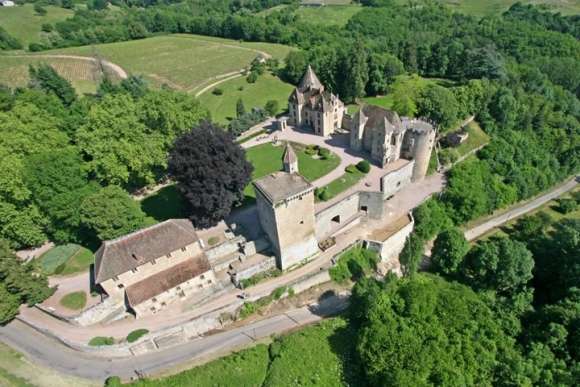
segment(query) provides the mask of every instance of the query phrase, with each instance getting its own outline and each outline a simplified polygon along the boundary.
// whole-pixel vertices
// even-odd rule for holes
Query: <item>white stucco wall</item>
[[[360,197],[358,192],[356,192],[337,203],[317,213],[315,217],[316,221],[315,230],[316,228],[316,238],[320,241],[331,234],[333,229],[336,229],[337,223],[332,220],[336,216],[340,216],[340,224],[344,224],[345,221],[354,217],[359,212],[360,206]]]
[[[404,187],[410,183],[413,175],[414,163],[413,160],[400,168],[389,173],[385,175],[381,178],[381,190],[382,190],[384,199],[386,199],[397,192]]]

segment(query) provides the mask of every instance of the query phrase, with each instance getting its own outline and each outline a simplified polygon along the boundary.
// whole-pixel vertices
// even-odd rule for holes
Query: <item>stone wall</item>
[[[413,160],[398,169],[388,173],[381,178],[381,191],[383,192],[383,196],[384,200],[386,200],[411,182],[412,177],[415,163]]]
[[[414,228],[414,221],[411,214],[408,214],[409,222],[402,227],[391,234],[385,239],[381,241],[367,239],[363,244],[366,248],[377,252],[383,261],[389,261],[398,257],[402,250],[408,237],[412,232]]]
[[[315,224],[316,238],[320,241],[331,235],[337,228],[355,217],[360,212],[360,197],[359,192],[355,192],[333,205],[317,213],[315,217]]]

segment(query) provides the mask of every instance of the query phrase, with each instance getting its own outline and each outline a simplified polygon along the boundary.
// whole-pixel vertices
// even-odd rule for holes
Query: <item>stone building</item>
[[[290,123],[297,127],[310,129],[316,134],[326,137],[342,126],[342,122],[345,111],[345,106],[338,96],[326,91],[324,87],[310,66],[309,65],[298,87],[294,89],[289,98],[289,111]]]
[[[186,219],[172,219],[113,240],[103,242],[95,256],[95,283],[101,286],[110,297],[124,303],[129,311],[133,312],[137,317],[158,312],[171,303],[214,285],[216,281],[215,274],[203,250],[203,246],[190,221]]]
[[[266,176],[254,182],[258,213],[261,226],[271,243],[277,259],[277,265],[280,269],[284,270],[318,253],[318,244],[315,234],[315,228],[314,187],[299,174],[297,160],[292,149],[288,144],[284,158],[284,169],[291,172],[276,172]]]
[[[354,114],[351,121],[350,140],[350,147],[355,150],[368,152],[372,160],[383,168],[387,165],[403,158],[415,161],[412,177],[413,181],[422,179],[426,173],[435,138],[435,129],[432,124],[422,120],[414,119],[400,118],[396,112],[372,105],[364,105],[358,112]]]

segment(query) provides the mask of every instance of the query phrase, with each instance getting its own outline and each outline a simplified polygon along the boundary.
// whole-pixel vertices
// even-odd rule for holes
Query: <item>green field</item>
[[[318,25],[339,26],[343,26],[347,24],[348,20],[362,9],[362,7],[357,5],[328,5],[320,8],[312,7],[300,7],[296,12],[300,19],[300,21]]]
[[[42,24],[47,23],[51,24],[65,19],[73,15],[72,10],[51,6],[44,6],[48,13],[44,16],[37,16],[33,9],[33,4],[25,4],[21,6],[11,7],[0,7],[0,25],[11,35],[16,38],[27,48],[29,43],[41,41],[42,34],[41,29]]]
[[[232,40],[193,35],[176,34],[131,41],[70,48],[48,51],[47,54],[63,54],[93,56],[95,51],[105,59],[119,65],[131,74],[142,74],[152,85],[159,86],[166,84],[176,89],[193,92],[215,81],[215,77],[221,75],[237,71],[249,65],[262,51],[278,59],[283,59],[292,48],[275,44],[240,42]]]
[[[277,100],[281,111],[285,110],[287,106],[287,101],[293,86],[282,81],[278,78],[268,73],[257,78],[259,79],[254,83],[248,83],[245,77],[240,77],[227,81],[216,86],[223,90],[223,95],[215,95],[211,93],[211,89],[207,91],[199,97],[201,104],[210,111],[211,116],[214,121],[223,124],[227,124],[228,119],[235,117],[236,109],[236,103],[239,98],[243,100],[247,111],[254,107],[263,107],[270,100]]]
[[[277,339],[268,346],[261,344],[175,375],[159,379],[141,380],[130,386],[146,387],[195,386],[201,387],[218,386],[262,386],[266,387],[283,386],[339,386],[356,385],[361,379],[360,369],[357,364],[354,352],[353,329],[343,318],[336,318],[323,321],[317,325],[304,328],[299,331]]]
[[[58,246],[44,253],[39,259],[43,271],[48,274],[67,275],[78,273],[87,270],[94,261],[94,256],[91,251],[79,245],[73,244],[68,244],[66,245]]]
[[[355,171],[350,172],[346,171],[342,176],[334,180],[327,185],[321,188],[321,190],[325,190],[328,194],[328,200],[332,199],[337,195],[341,193],[358,183],[366,175],[357,169],[353,170]],[[317,201],[319,199],[317,196]]]
[[[88,61],[78,59],[66,58],[46,58],[34,57],[30,55],[22,56],[4,56],[0,55],[0,83],[12,87],[21,87],[26,85],[29,80],[29,65],[37,65],[41,63],[45,63],[51,65],[62,76],[71,82],[79,94],[89,93],[93,93],[97,90],[97,85],[101,77],[100,71],[95,63]],[[116,74],[110,72],[106,72],[113,79],[117,79]]]
[[[548,9],[565,14],[576,14],[580,13],[580,1],[576,0],[437,0],[437,2],[442,3],[459,12],[476,16],[486,16],[498,14],[507,10],[513,4],[519,1],[525,4],[543,5]],[[409,0],[396,0],[400,4],[408,4]]]
[[[158,221],[163,221],[169,219],[187,217],[187,203],[179,191],[176,185],[171,185],[161,189],[156,193],[142,200],[141,205],[142,210],[149,216]]]

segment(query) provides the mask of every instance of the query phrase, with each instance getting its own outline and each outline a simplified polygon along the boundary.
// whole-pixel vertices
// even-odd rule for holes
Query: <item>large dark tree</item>
[[[76,93],[70,82],[59,75],[54,68],[49,65],[42,64],[37,67],[31,66],[29,67],[30,81],[30,87],[37,88],[55,94],[66,106],[70,105],[76,98]]]
[[[216,224],[230,213],[232,207],[244,198],[243,191],[250,181],[253,168],[246,159],[244,150],[235,143],[232,136],[217,126],[208,122],[203,122],[198,126],[194,127],[192,131],[179,137],[170,153],[168,169],[171,176],[176,180],[181,191],[191,205],[191,214],[190,218],[196,227],[210,227]]]

